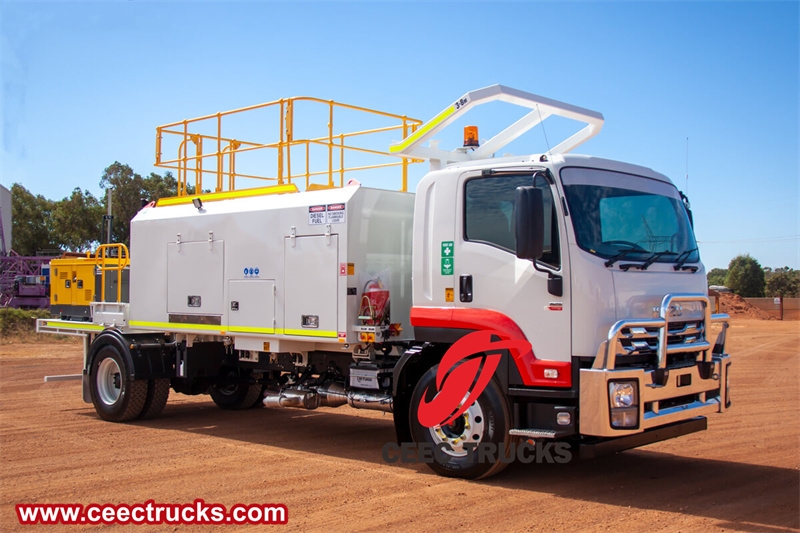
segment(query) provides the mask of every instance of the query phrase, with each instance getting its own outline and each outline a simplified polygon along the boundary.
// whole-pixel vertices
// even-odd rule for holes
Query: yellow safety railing
[[[310,97],[293,97],[225,112],[189,119],[158,127],[156,135],[156,166],[177,171],[178,196],[186,196],[188,192],[188,175],[194,173],[194,189],[198,195],[204,190],[204,178],[211,176],[216,180],[212,192],[235,191],[237,178],[255,179],[281,185],[303,182],[306,190],[344,186],[346,175],[355,172],[392,167],[401,167],[401,190],[406,192],[408,185],[408,165],[421,160],[399,157],[369,144],[382,134],[396,132],[401,139],[408,137],[421,125],[422,121],[404,116]],[[258,110],[273,110],[279,113],[278,133],[271,141],[249,141],[225,134],[234,116]],[[307,138],[296,138],[294,129],[299,107],[308,108],[327,119],[326,132]],[[267,152],[277,161],[276,174],[267,174],[237,171],[237,156]],[[337,131],[337,113],[357,112],[361,123],[385,121],[390,124],[352,132]],[[357,163],[346,166],[345,158],[351,159],[358,153],[362,159],[377,156],[387,156],[393,161],[382,163]],[[167,142],[177,145],[177,158],[164,159],[162,149]],[[313,183],[314,179],[321,176],[327,177],[326,183]],[[312,154],[318,147],[322,149],[323,156]]]
[[[122,278],[122,271],[129,265],[129,254],[127,246],[121,243],[115,243],[113,244],[104,244],[99,246],[94,254],[95,261],[101,272],[101,291],[100,302],[105,302],[105,287],[106,289],[105,277],[107,271],[116,271],[117,275],[117,302],[121,302]],[[87,257],[91,256],[87,252]],[[114,253],[110,253],[113,249]]]

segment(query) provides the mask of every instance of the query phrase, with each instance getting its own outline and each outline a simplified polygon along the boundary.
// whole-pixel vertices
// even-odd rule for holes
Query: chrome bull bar
[[[620,320],[610,328],[607,340],[599,347],[592,369],[580,369],[580,434],[607,437],[630,435],[660,426],[712,413],[725,411],[730,404],[728,380],[730,357],[724,353],[725,335],[729,317],[724,314],[711,314],[708,298],[702,295],[690,294],[675,294],[665,296],[658,310],[659,316],[652,319]],[[609,383],[615,381],[636,381],[638,390],[638,424],[634,427],[616,428],[611,426],[611,406],[609,396]],[[678,321],[674,315],[678,304],[687,302],[701,303],[703,307],[702,326],[696,328],[689,342],[676,342],[668,345],[669,325]],[[625,350],[620,342],[624,339],[633,342],[640,340],[657,341],[656,354],[656,368],[617,368],[617,360]],[[668,354],[698,352],[702,354],[695,365],[667,369]],[[722,323],[723,327],[713,348],[706,336],[712,323]]]

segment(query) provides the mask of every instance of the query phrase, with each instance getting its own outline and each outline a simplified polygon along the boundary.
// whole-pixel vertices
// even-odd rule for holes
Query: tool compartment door
[[[229,280],[228,285],[228,293],[230,302],[229,313],[229,330],[233,332],[252,333],[275,333],[275,280]]]
[[[223,315],[223,277],[224,241],[216,240],[210,243],[206,241],[184,242],[179,243],[175,242],[168,243],[168,285],[167,305],[168,313],[172,315]]]
[[[286,335],[292,335],[337,338],[338,301],[338,235],[321,236],[286,237],[285,242],[285,281],[284,326]]]

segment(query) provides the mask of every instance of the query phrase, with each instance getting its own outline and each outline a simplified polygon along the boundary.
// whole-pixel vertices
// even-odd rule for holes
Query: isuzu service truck
[[[569,153],[603,127],[602,114],[499,85],[467,93],[428,122],[313,98],[293,98],[162,126],[157,131],[156,164],[177,170],[178,195],[146,205],[132,220],[130,255],[124,246],[105,247],[96,256],[97,287],[125,284],[129,298],[99,290],[85,318],[63,317],[39,321],[39,331],[84,335],[83,396],[104,420],[120,422],[159,415],[171,389],[182,394],[208,394],[223,409],[248,408],[261,403],[270,408],[352,407],[392,412],[399,442],[436,449],[430,466],[439,474],[467,478],[489,477],[508,462],[498,460],[522,443],[563,442],[582,456],[618,451],[706,429],[706,416],[729,408],[729,356],[724,352],[728,316],[712,314],[687,200],[665,176],[642,166]],[[466,127],[464,147],[444,151],[432,138],[467,112],[490,101],[524,108],[523,116],[483,143],[474,127]],[[553,115],[580,122],[582,128],[544,153],[522,156],[500,155],[502,148]],[[244,141],[223,129],[243,114],[267,110],[279,115],[279,136],[274,142]],[[299,138],[301,105],[322,106],[328,121],[324,135]],[[367,187],[352,178],[356,170],[366,179],[393,164],[403,171],[401,191]],[[270,152],[279,172],[271,177],[257,176],[244,168],[246,157]],[[393,124],[346,134],[336,129],[361,112]],[[427,159],[431,168],[412,193],[405,192],[409,164]],[[401,139],[385,151],[364,148],[358,141],[388,132]],[[247,189],[235,185],[261,178],[275,180],[268,186]],[[392,163],[366,164],[358,157],[396,156]],[[187,196],[187,177],[194,174],[196,191],[211,191]],[[177,158],[163,158],[162,148],[177,144]],[[328,167],[320,171],[311,163],[321,156]],[[359,163],[345,168],[345,156]]]

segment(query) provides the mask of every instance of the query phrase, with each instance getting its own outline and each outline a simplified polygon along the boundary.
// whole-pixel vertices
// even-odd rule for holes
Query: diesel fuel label
[[[326,223],[326,205],[318,205],[316,206],[309,206],[308,211],[308,225],[320,225]]]
[[[340,224],[346,222],[346,205],[343,203],[339,203],[335,204],[309,206],[308,211],[308,224],[311,225],[334,224]]]

